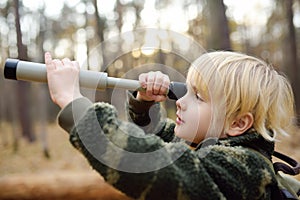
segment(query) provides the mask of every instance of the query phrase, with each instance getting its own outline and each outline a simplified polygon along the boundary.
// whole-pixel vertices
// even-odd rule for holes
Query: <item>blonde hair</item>
[[[289,128],[293,128],[295,115],[294,110],[294,99],[291,86],[286,78],[275,70],[269,65],[259,59],[239,53],[227,52],[213,52],[205,54],[198,58],[189,69],[187,80],[192,81],[196,86],[197,90],[201,92],[205,99],[214,101],[213,105],[218,105],[213,112],[219,112],[218,115],[223,115],[224,123],[222,129],[226,130],[235,118],[248,112],[252,113],[254,119],[253,128],[258,132],[266,139],[271,141],[275,139],[277,133],[286,135],[289,131]],[[218,116],[218,120],[213,120],[213,123],[220,123]],[[223,104],[225,109],[220,109]]]

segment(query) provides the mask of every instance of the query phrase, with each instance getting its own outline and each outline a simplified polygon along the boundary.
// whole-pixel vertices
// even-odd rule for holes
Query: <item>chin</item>
[[[185,134],[181,133],[183,132],[177,131],[175,129],[174,135],[175,133],[175,136],[186,141],[190,141],[189,140],[186,136],[185,138]]]
[[[184,133],[183,134],[181,129],[182,129],[180,126],[176,125],[174,129],[174,134],[178,137],[183,138],[181,137],[185,134]]]
[[[174,135],[182,139],[184,139],[183,134],[180,133],[180,129],[177,125],[174,130]]]
[[[182,127],[176,125],[174,131],[175,136],[176,136],[182,139],[186,140],[189,138],[186,137],[187,135],[186,131],[182,130]]]

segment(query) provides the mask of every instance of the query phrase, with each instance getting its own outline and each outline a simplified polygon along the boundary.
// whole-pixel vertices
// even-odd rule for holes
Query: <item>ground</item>
[[[13,147],[13,139],[10,127],[6,124],[1,128],[0,143],[0,176],[6,176],[12,174],[42,173],[50,173],[58,171],[89,171],[91,170],[88,164],[82,155],[78,153],[76,149],[74,149],[68,141],[68,134],[55,124],[52,124],[47,127],[47,136],[48,146],[50,157],[49,159],[43,156],[42,143],[39,137],[38,137],[36,142],[32,143],[27,142],[23,139],[19,139],[19,145],[17,152],[14,152]]]
[[[1,124],[0,143],[0,187],[5,188],[5,192],[9,190],[9,186],[14,187],[14,181],[23,181],[23,185],[32,184],[29,179],[35,180],[35,183],[40,184],[46,180],[51,183],[68,183],[77,182],[78,187],[85,185],[91,192],[92,190],[90,185],[97,184],[101,185],[102,190],[114,192],[111,188],[107,187],[99,174],[93,171],[83,156],[74,149],[69,142],[67,133],[62,130],[57,124],[49,124],[46,129],[50,158],[48,159],[44,157],[40,137],[33,143],[29,143],[22,139],[19,140],[19,146],[17,152],[13,151],[12,127],[8,124]],[[280,138],[281,141],[277,141],[276,149],[300,161],[300,131],[298,133],[285,138]],[[0,195],[0,199],[6,199]],[[300,180],[299,174],[296,178]],[[72,184],[73,189],[76,185]],[[52,188],[53,190],[57,190],[57,188]],[[27,200],[32,198],[23,198]],[[8,183],[7,180],[13,181]],[[55,181],[52,177],[56,177]],[[103,183],[105,189],[103,190]]]
[[[13,149],[13,137],[11,125],[6,124],[2,124],[0,136],[0,200],[17,199],[15,200],[25,199],[38,200],[36,199],[51,200],[71,199],[76,200],[85,199],[117,200],[121,199],[128,200],[129,198],[109,185],[105,183],[102,177],[90,167],[85,158],[75,149],[71,145],[68,140],[68,134],[61,129],[57,124],[52,124],[46,127],[48,145],[50,158],[46,158],[43,153],[41,140],[39,136],[37,141],[33,143],[29,143],[23,139],[20,138],[17,153]]]

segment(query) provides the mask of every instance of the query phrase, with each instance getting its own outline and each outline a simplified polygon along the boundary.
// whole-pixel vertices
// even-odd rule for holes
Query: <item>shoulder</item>
[[[216,145],[212,145],[207,147],[201,148],[197,150],[197,154],[200,160],[211,160],[217,162],[221,162],[226,165],[234,165],[239,164],[245,166],[249,168],[253,167],[255,168],[258,166],[264,167],[268,166],[268,164],[263,156],[258,152],[250,148],[245,147],[241,146],[232,146]],[[226,161],[225,163],[223,162]]]
[[[267,162],[266,158],[258,152],[252,149],[241,146],[235,146],[211,145],[213,146],[206,147],[197,151],[198,156],[201,162],[210,173],[221,177],[225,179],[237,179],[244,180],[239,183],[242,185],[253,184],[263,188],[267,185],[276,182],[275,174],[269,162]]]

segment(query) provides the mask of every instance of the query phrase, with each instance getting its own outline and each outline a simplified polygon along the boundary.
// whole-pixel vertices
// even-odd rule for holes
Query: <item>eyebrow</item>
[[[196,86],[192,83],[190,82],[186,82],[186,84],[189,90],[190,89],[194,91],[192,92],[199,93],[199,91]]]
[[[191,84],[190,85],[194,92],[198,92],[198,90],[195,85]]]

